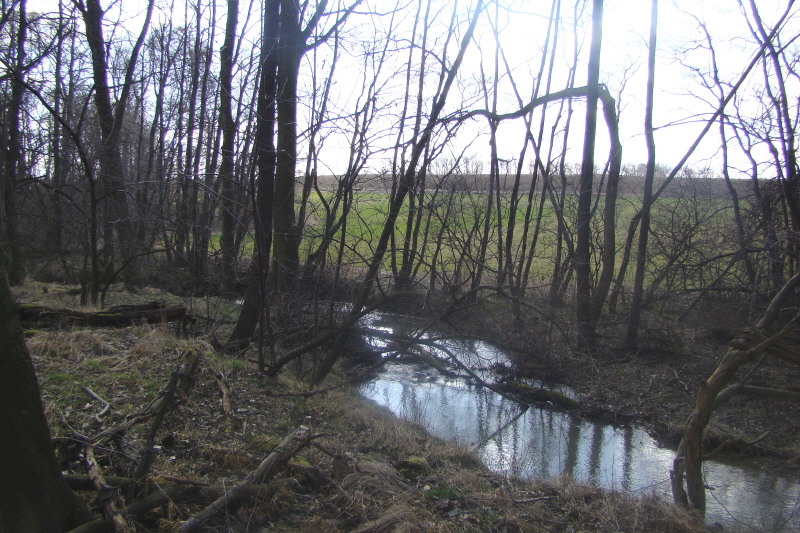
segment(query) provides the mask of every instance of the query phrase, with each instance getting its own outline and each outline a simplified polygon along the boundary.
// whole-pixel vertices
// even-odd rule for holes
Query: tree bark
[[[85,26],[87,43],[91,51],[94,87],[94,98],[101,134],[99,154],[100,170],[99,174],[103,189],[102,193],[111,204],[106,208],[104,255],[106,272],[114,272],[115,249],[114,238],[118,241],[118,249],[136,254],[138,249],[133,224],[129,216],[125,189],[124,168],[121,150],[121,137],[127,102],[133,82],[133,75],[140,50],[148,30],[153,7],[153,0],[149,0],[145,22],[126,66],[125,78],[117,104],[112,104],[110,88],[108,78],[107,47],[103,33],[102,22],[104,12],[98,0],[86,0],[85,5],[79,4]],[[133,262],[126,273],[126,281],[132,279],[136,269]]]
[[[4,271],[0,271],[0,436],[0,468],[3,478],[0,488],[0,532],[17,533],[62,531],[78,524],[88,513],[63,480],[53,449],[35,372],[24,342],[23,335]]]
[[[254,333],[260,317],[264,317],[267,301],[269,261],[271,255],[276,154],[274,137],[275,127],[276,84],[279,0],[268,0],[265,4],[261,56],[261,78],[259,87],[257,136],[255,145],[257,161],[257,175],[254,194],[256,252],[251,262],[244,302],[236,325],[228,342],[235,342],[251,337]],[[260,361],[262,369],[264,361]]]
[[[21,0],[18,10],[19,15],[16,44],[16,56],[14,60],[10,105],[7,111],[7,145],[1,191],[3,216],[2,220],[3,228],[1,236],[3,244],[3,252],[6,256],[9,283],[13,286],[22,283],[25,276],[19,232],[17,206],[14,198],[16,183],[24,178],[25,165],[22,148],[21,117],[23,104],[24,86],[25,43],[27,34],[26,0]]]
[[[295,176],[297,157],[297,88],[299,64],[303,52],[302,48],[298,6],[296,0],[280,0],[280,29],[277,64],[277,148],[274,193],[273,223],[274,227],[273,273],[274,287],[281,292],[289,291],[292,286],[299,267],[299,247],[300,237],[297,233],[297,226],[295,216]]]
[[[222,256],[222,284],[223,294],[229,296],[233,294],[236,274],[237,255],[234,236],[236,222],[233,211],[234,197],[234,144],[236,129],[232,113],[232,78],[234,43],[238,18],[239,0],[228,0],[228,9],[225,38],[220,53],[220,112],[219,121],[222,137],[221,156],[222,160],[219,176],[221,187],[220,207],[221,231],[220,245]]]
[[[616,206],[622,161],[622,147],[619,134],[618,118],[616,114],[616,103],[608,91],[604,88],[600,88],[599,97],[603,105],[604,116],[611,141],[611,146],[609,156],[609,166],[605,198],[603,221],[603,238],[602,265],[596,289],[593,296],[592,309],[592,327],[595,328],[603,309],[613,279],[616,255]]]

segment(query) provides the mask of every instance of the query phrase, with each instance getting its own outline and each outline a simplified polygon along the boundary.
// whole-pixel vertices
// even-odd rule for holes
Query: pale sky
[[[692,40],[703,38],[695,20],[681,10],[686,10],[706,24],[715,42],[719,65],[726,80],[734,81],[749,61],[755,48],[735,0],[659,0],[659,47],[657,56],[655,118],[658,163],[671,167],[679,161],[702,127],[693,117],[711,114],[713,107],[696,97],[708,99],[713,95],[698,85],[688,69],[677,62],[678,51],[692,45]],[[616,98],[627,76],[621,99],[620,125],[624,164],[642,164],[647,160],[643,132],[647,50],[651,2],[645,0],[605,0],[601,79]],[[523,95],[528,95],[540,62],[539,48],[543,39],[551,3],[546,1],[503,0],[501,7],[514,11],[513,15],[501,13],[501,44]],[[494,40],[487,24],[489,14],[485,13],[466,58],[459,84],[454,90],[476,91],[482,56],[488,78],[492,75]],[[344,112],[354,105],[358,96],[360,64],[346,64],[347,57],[338,65],[335,103]],[[120,17],[128,31],[138,34],[144,2],[137,0],[117,0],[113,5],[107,0],[100,0],[104,7],[112,6],[106,20],[113,21]],[[463,133],[454,143],[454,151],[470,143],[467,153],[488,162],[488,139],[477,135],[483,125],[477,122],[464,128]],[[501,159],[516,159],[523,137],[520,123],[502,125],[500,132]],[[705,142],[690,161],[692,167],[718,166],[718,132],[714,127]],[[561,33],[559,59],[552,91],[563,89],[572,51],[572,35]],[[573,118],[568,160],[576,164],[580,159],[584,113],[582,104],[577,102]],[[343,149],[349,139],[335,136],[328,140],[323,157],[333,171],[341,172],[346,156]],[[183,22],[182,0],[158,0],[153,23],[171,16],[175,25]],[[786,1],[758,0],[758,6],[766,23],[771,24],[785,8]],[[348,22],[348,28],[371,28],[388,26],[391,18],[360,15]],[[380,94],[380,98],[399,99],[404,83],[403,73],[399,72]],[[605,124],[599,123],[596,164],[603,165],[608,151]],[[497,109],[502,112],[512,111],[517,105],[509,87],[505,85]],[[704,69],[710,65],[706,51],[697,50],[684,57],[695,66]],[[57,9],[58,0],[28,0],[28,11]],[[246,11],[250,5],[256,13],[261,2],[240,1],[240,29],[248,21]],[[447,0],[433,0],[434,10],[441,9],[444,25],[454,2]],[[406,10],[394,20],[407,19],[404,24],[409,24],[416,7],[416,0],[408,0]],[[218,35],[222,36],[226,3],[217,0]],[[363,7],[376,6],[384,10],[395,4],[395,0],[366,0]],[[578,65],[576,85],[585,85],[586,64]],[[796,16],[784,34],[786,42],[800,27]],[[571,19],[574,3],[564,0],[562,15]],[[444,27],[438,26],[431,30],[431,40],[444,38]],[[255,13],[249,20],[252,36],[257,37],[258,21]],[[379,170],[383,161],[373,160],[372,170]],[[482,101],[472,98],[472,107],[483,107]],[[589,53],[587,36],[582,57]],[[450,102],[459,102],[459,95],[452,94]],[[759,71],[752,74],[755,83],[760,75]],[[400,51],[401,61],[407,57],[407,52]],[[431,105],[427,101],[422,107],[426,112]],[[752,83],[742,89],[746,92],[752,89]]]

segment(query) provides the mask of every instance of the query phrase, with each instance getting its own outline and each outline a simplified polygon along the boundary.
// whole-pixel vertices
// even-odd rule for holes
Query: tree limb
[[[268,457],[264,459],[257,469],[241,482],[200,512],[194,515],[181,526],[180,531],[184,533],[196,531],[209,519],[221,509],[228,508],[245,492],[247,488],[258,480],[272,475],[282,465],[310,441],[308,428],[302,426],[288,434]]]

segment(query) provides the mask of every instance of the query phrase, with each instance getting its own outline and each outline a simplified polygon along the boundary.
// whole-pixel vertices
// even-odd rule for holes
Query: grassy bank
[[[372,531],[642,531],[701,531],[705,528],[682,509],[647,496],[635,497],[578,485],[564,479],[530,483],[489,473],[471,451],[429,436],[420,426],[399,420],[360,397],[340,369],[325,385],[344,384],[325,393],[303,397],[303,387],[288,372],[275,381],[262,377],[246,359],[220,355],[200,340],[178,340],[164,327],[138,326],[119,329],[29,331],[28,345],[39,377],[45,406],[65,471],[83,473],[74,439],[90,439],[140,412],[165,386],[181,352],[191,346],[202,354],[190,385],[175,408],[168,412],[156,439],[157,453],[149,479],[155,484],[190,483],[229,487],[249,475],[291,430],[303,424],[318,437],[236,507],[216,514],[208,524],[208,531],[295,531],[299,532]],[[125,476],[140,451],[149,423],[141,423],[95,453],[106,476]],[[209,503],[197,498],[178,499],[138,519],[149,531],[176,531],[180,524]],[[107,413],[87,389],[110,404]],[[46,296],[37,289],[24,288],[17,293]]]

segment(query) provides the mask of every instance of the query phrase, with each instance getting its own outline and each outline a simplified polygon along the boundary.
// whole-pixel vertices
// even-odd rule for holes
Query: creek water
[[[361,386],[361,394],[405,419],[420,423],[432,434],[473,448],[487,466],[495,472],[533,479],[544,479],[563,476],[608,489],[633,493],[654,493],[670,500],[669,472],[675,452],[661,446],[644,430],[635,426],[617,426],[587,421],[564,411],[547,407],[532,407],[524,413],[518,404],[475,384],[468,378],[442,376],[435,370],[420,364],[387,363],[380,374]],[[705,482],[708,486],[706,521],[720,523],[727,530],[800,531],[800,483],[783,477],[765,474],[752,466],[706,461],[704,465]],[[489,383],[498,379],[488,368],[495,363],[509,363],[506,354],[486,343],[478,341],[447,341],[445,347]],[[374,314],[365,318],[366,326],[387,332],[409,332],[408,322],[392,315]],[[386,342],[377,337],[366,338],[375,347],[384,348]],[[557,388],[562,394],[573,395],[572,390]]]

